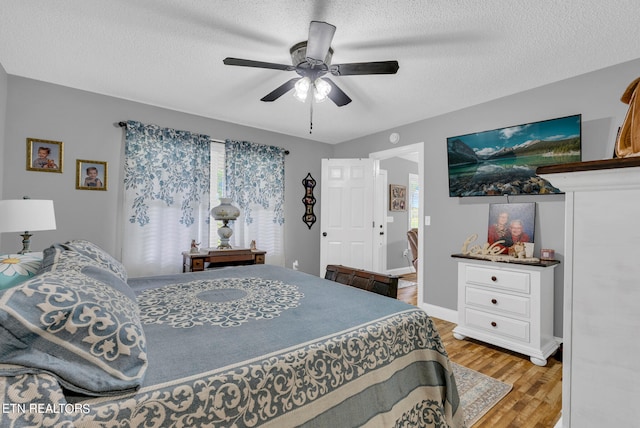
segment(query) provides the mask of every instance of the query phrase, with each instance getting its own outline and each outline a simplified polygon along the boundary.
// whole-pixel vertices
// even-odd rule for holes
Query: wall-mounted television
[[[564,117],[447,138],[449,193],[450,197],[486,196],[524,194],[555,194],[563,192],[535,174],[536,168],[544,165],[568,163],[581,161],[581,114]]]

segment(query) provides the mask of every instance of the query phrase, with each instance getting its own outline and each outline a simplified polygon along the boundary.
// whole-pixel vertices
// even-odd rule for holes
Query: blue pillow
[[[36,274],[40,267],[42,262],[43,256],[43,252],[33,252],[24,254],[14,254],[0,255],[0,289],[6,289],[17,285],[25,281]]]
[[[126,270],[123,264],[97,245],[89,241],[78,239],[67,242],[61,245],[64,249],[77,252],[87,257],[104,268],[110,270],[115,274],[119,276],[122,280],[126,282],[128,278]]]
[[[89,269],[87,276],[77,269],[69,268],[43,272],[17,286],[0,292],[0,361],[22,367],[0,366],[0,375],[13,375],[17,373],[52,373],[64,387],[72,391],[89,395],[115,395],[135,391],[142,383],[147,365],[146,339],[138,315],[138,306],[123,287],[127,286],[125,282],[101,281],[102,271]]]
[[[43,258],[39,272],[63,272],[71,270],[84,274],[92,278],[107,284],[129,297],[132,301],[137,302],[135,294],[121,276],[117,274],[112,270],[77,251],[65,249],[64,245],[55,244],[45,249]]]

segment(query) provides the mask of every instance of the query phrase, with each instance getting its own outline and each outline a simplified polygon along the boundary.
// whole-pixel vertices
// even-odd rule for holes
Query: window
[[[419,175],[410,173],[409,176],[408,202],[409,224],[409,229],[414,228],[418,228],[419,224]]]
[[[278,147],[262,145],[245,141],[241,142],[229,140],[223,144],[216,142],[211,144],[210,155],[211,162],[210,169],[210,207],[218,206],[220,197],[231,197],[233,205],[240,209],[240,216],[229,224],[233,232],[229,244],[234,248],[249,248],[254,241],[258,249],[266,252],[265,263],[284,266],[284,218],[283,214],[284,198],[284,149]],[[219,246],[219,241],[217,231],[222,223],[211,219],[209,229],[209,248]]]
[[[219,198],[224,196],[226,183],[225,178],[225,146],[223,142],[212,142],[210,146],[211,153],[210,172],[211,188],[210,199],[210,207],[212,208],[220,204]],[[209,239],[208,248],[216,248],[220,242],[217,232],[218,228],[222,226],[222,221],[217,221],[212,218],[210,218]]]

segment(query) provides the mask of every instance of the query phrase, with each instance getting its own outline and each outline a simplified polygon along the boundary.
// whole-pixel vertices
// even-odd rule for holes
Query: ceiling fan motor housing
[[[293,66],[308,69],[314,66],[308,62],[306,56],[307,41],[302,41],[293,46],[290,50],[291,57]],[[328,66],[331,62],[332,56],[334,51],[330,47],[323,62],[323,67],[328,71]]]

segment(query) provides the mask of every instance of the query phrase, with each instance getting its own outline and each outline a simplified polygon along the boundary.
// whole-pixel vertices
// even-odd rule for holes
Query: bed
[[[3,405],[0,426],[131,427],[297,427],[462,427],[464,422],[451,365],[433,322],[424,311],[399,301],[296,271],[268,265],[226,267],[200,272],[141,278],[128,278],[123,266],[93,243],[77,240],[48,247],[39,273],[25,282],[0,293],[0,394]]]

